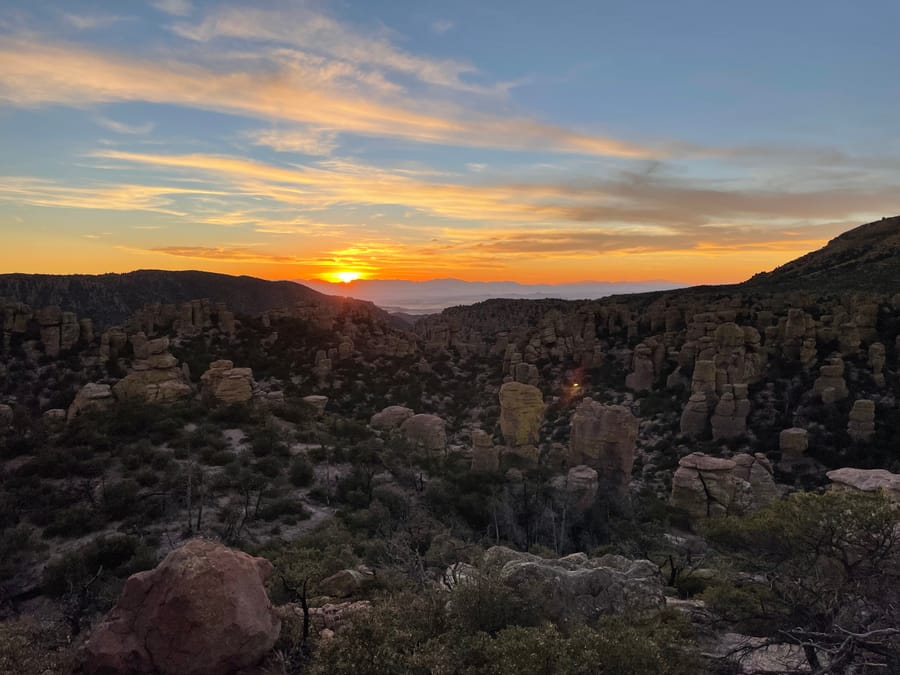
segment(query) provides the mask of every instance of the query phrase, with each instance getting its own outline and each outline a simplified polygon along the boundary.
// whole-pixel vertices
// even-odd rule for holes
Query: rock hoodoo
[[[577,408],[572,418],[568,462],[570,466],[587,465],[597,470],[601,489],[610,492],[613,496],[621,497],[627,494],[632,472],[639,421],[628,408],[618,405],[603,405],[587,396]]]

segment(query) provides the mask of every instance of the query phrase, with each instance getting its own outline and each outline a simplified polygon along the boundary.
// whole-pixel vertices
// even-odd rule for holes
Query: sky
[[[148,269],[198,269],[276,279],[344,278],[505,280],[529,283],[665,280],[691,284],[741,281],[821,246],[844,230],[900,211],[900,87],[895,86],[900,57],[900,4],[892,0],[844,1],[582,0],[508,2],[404,0],[205,2],[198,0],[4,0],[0,5],[0,272],[95,273]]]

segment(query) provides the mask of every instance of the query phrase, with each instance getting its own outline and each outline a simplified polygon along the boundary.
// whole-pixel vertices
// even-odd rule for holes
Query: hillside
[[[91,317],[102,327],[122,322],[134,312],[149,303],[176,304],[205,297],[213,302],[224,302],[235,312],[252,314],[283,307],[292,307],[298,303],[329,305],[340,303],[344,300],[323,294],[291,281],[271,281],[245,276],[234,276],[198,271],[141,270],[123,274],[73,275],[0,274],[0,297],[10,297],[34,307],[57,305],[64,310]]]
[[[859,226],[833,239],[824,247],[785,264],[770,272],[758,274],[740,286],[775,290],[848,291],[900,292],[900,215]]]

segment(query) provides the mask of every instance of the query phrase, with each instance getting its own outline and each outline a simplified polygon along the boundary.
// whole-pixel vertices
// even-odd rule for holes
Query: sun
[[[360,273],[351,271],[344,271],[340,272],[336,272],[333,276],[341,282],[344,283],[349,283],[358,279],[361,277]]]

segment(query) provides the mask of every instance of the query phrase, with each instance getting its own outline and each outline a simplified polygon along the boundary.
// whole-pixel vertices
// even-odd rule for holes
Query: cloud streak
[[[170,104],[267,120],[281,120],[309,125],[320,130],[400,139],[424,143],[531,150],[636,158],[666,155],[667,150],[570,130],[556,125],[519,117],[500,117],[444,103],[416,104],[409,98],[388,102],[341,85],[340,72],[320,68],[303,59],[250,69],[219,70],[173,61],[149,61],[73,46],[49,45],[11,38],[0,38],[0,101],[23,107],[56,104],[75,106],[134,101]]]

